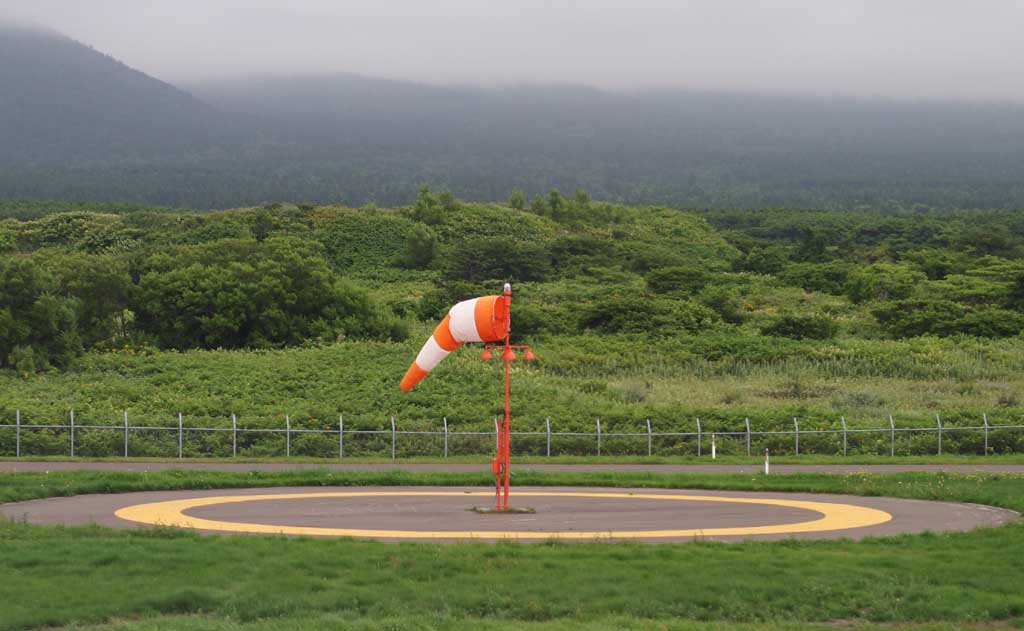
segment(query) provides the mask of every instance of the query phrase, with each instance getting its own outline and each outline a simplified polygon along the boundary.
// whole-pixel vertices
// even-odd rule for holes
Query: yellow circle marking
[[[517,491],[516,497],[568,497],[602,499],[638,499],[668,501],[690,501],[768,505],[802,509],[821,513],[821,518],[795,523],[740,527],[700,528],[659,530],[593,531],[439,531],[364,529],[279,525],[211,520],[185,515],[184,511],[193,508],[225,504],[258,501],[328,498],[397,497],[459,497],[470,496],[493,497],[490,491],[469,492],[455,491],[339,491],[302,493],[201,497],[142,504],[121,508],[114,513],[119,518],[144,524],[213,531],[314,536],[334,536],[378,538],[517,539],[673,538],[792,534],[860,528],[884,523],[893,519],[889,513],[871,508],[847,504],[768,498],[748,498],[671,494]]]

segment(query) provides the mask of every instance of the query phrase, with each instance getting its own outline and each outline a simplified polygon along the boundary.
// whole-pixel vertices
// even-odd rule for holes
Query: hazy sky
[[[683,87],[704,89],[874,96],[1024,100],[1024,0],[641,0],[365,0],[0,0],[0,15],[48,25],[159,78],[178,83],[239,74],[346,72],[445,83],[572,82],[611,88]]]

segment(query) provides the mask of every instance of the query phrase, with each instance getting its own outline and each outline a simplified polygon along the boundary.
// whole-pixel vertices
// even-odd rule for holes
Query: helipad
[[[809,494],[558,487],[514,488],[513,504],[532,507],[536,513],[478,514],[469,509],[491,504],[494,492],[479,488],[424,487],[296,488],[155,492],[53,498],[0,506],[0,513],[38,523],[76,524],[94,522],[113,527],[173,527],[215,533],[368,538],[386,540],[601,540],[686,541],[698,539],[731,540],[758,538],[850,538],[911,532],[961,530],[1000,524],[1018,517],[1017,513],[985,506],[888,498]]]

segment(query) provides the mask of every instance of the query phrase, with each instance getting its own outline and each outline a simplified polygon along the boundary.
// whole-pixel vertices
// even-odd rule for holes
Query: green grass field
[[[114,531],[96,527],[42,527],[7,521],[0,525],[0,629],[105,625],[119,629],[537,629],[652,629],[894,629],[1020,628],[1024,620],[1024,523],[973,532],[876,538],[863,541],[799,541],[657,545],[625,543],[464,544],[448,545],[266,537],[211,537],[173,530]],[[1024,510],[1024,476],[979,474],[775,475],[540,474],[520,471],[514,480],[520,485],[582,485],[829,492],[965,501]],[[338,473],[319,469],[274,473],[222,473],[187,471],[136,473],[80,472],[0,475],[0,502],[51,496],[141,490],[291,485],[436,484],[446,485],[487,484],[487,474]]]

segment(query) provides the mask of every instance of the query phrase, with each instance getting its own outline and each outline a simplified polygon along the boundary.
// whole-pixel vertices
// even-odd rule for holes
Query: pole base
[[[533,514],[537,512],[533,507],[512,507],[498,508],[491,506],[486,507],[471,507],[466,509],[467,511],[482,514]]]

